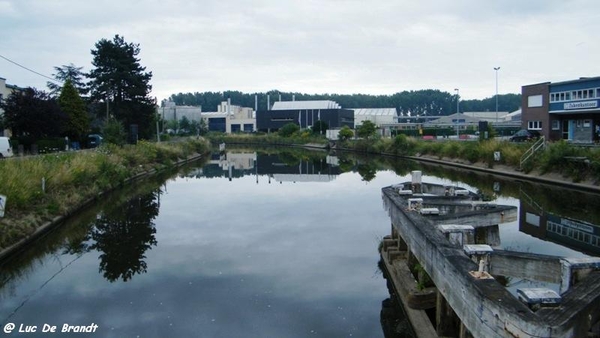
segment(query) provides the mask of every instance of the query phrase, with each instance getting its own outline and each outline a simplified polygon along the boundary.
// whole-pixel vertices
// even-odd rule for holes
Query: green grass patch
[[[0,161],[0,194],[7,196],[4,218],[0,219],[0,249],[9,245],[17,239],[29,235],[45,220],[68,213],[87,200],[95,197],[100,193],[115,188],[131,177],[148,169],[172,167],[176,160],[186,158],[194,153],[206,153],[210,146],[206,140],[190,138],[179,142],[167,143],[155,143],[142,141],[135,145],[126,145],[122,147],[109,144],[93,150],[50,154],[20,158],[8,159]]]

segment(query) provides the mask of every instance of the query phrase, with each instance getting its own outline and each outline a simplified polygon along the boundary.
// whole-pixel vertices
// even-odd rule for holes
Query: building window
[[[542,107],[542,95],[533,95],[528,97],[528,107]]]
[[[588,128],[591,127],[591,120],[584,120],[583,125],[584,128]]]
[[[542,128],[542,122],[540,121],[528,121],[528,130],[541,130]]]
[[[552,130],[560,130],[560,121],[558,120],[552,120]]]

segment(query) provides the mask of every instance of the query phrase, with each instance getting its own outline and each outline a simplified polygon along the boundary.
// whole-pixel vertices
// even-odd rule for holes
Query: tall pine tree
[[[140,52],[139,44],[128,43],[118,34],[111,40],[102,39],[95,44],[95,49],[91,51],[93,58],[92,64],[95,68],[89,73],[91,99],[96,102],[108,102],[110,112],[115,118],[123,123],[128,131],[132,125],[138,125],[138,138],[150,138],[153,133],[153,124],[155,117],[155,105],[153,100],[149,95],[151,88],[149,82],[152,77],[152,72],[145,72],[146,68],[141,66],[138,56]]]

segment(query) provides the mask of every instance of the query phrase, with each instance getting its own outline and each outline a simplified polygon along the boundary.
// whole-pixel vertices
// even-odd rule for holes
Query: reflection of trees
[[[158,214],[159,208],[157,196],[158,190],[148,194],[136,197],[104,214],[97,219],[91,232],[91,238],[96,242],[89,247],[101,252],[100,271],[104,271],[104,277],[112,282],[121,279],[128,282],[135,274],[145,273],[147,269],[145,251],[158,244],[155,238],[156,229],[153,220]]]
[[[313,169],[314,167],[314,172],[320,172],[322,173],[327,172],[330,167],[325,158],[320,158],[316,159],[312,159]]]
[[[280,161],[291,167],[292,166],[296,166],[301,163],[301,157],[296,155],[289,152],[282,152],[278,154],[278,156]]]
[[[369,182],[375,178],[376,176],[377,168],[373,165],[368,162],[366,163],[362,163],[357,165],[357,170],[363,181]]]

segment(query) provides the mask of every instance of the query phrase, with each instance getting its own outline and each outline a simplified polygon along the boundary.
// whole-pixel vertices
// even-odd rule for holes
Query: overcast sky
[[[406,90],[435,89],[455,93],[454,88],[458,88],[462,99],[480,99],[493,96],[496,90],[496,67],[502,67],[498,72],[498,90],[499,94],[520,93],[522,85],[600,75],[600,42],[600,8],[597,0],[413,0],[379,1],[305,0],[301,1],[271,0],[199,0],[114,0],[92,1],[70,0],[0,0],[0,55],[47,76],[55,73],[54,67],[72,63],[90,71],[93,45],[102,38],[111,39],[118,33],[126,42],[140,44],[140,64],[153,73],[151,95],[161,100],[175,93],[234,90],[251,93],[275,90],[307,93],[340,93],[391,94]],[[0,58],[0,76],[10,84],[46,89],[46,79]]]

